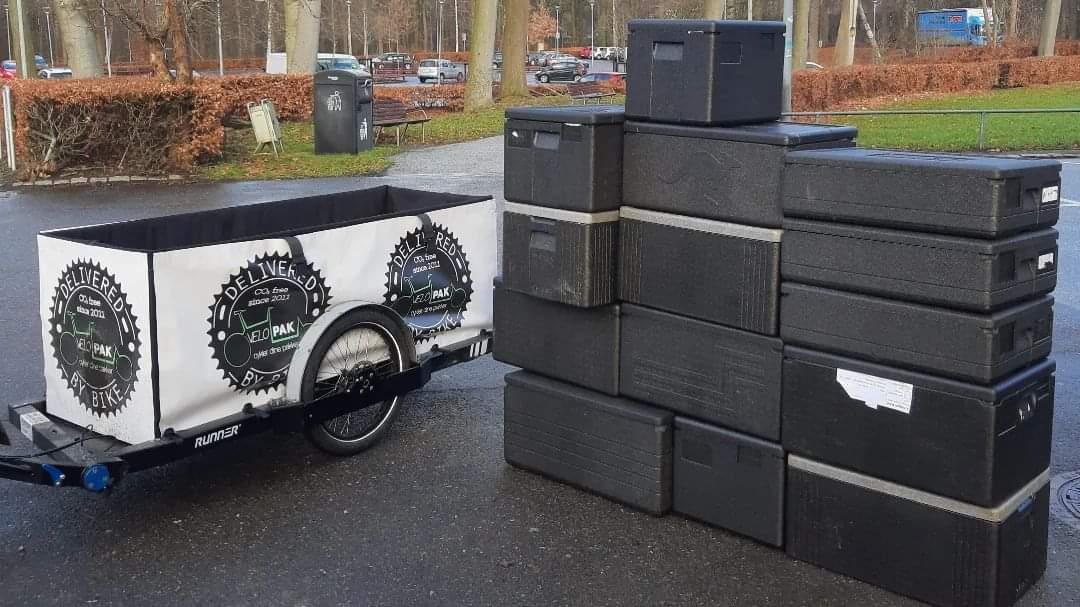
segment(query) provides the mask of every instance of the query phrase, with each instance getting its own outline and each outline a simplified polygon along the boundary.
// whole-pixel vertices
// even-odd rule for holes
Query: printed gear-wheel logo
[[[453,233],[440,224],[432,223],[432,233],[441,234],[455,254],[450,254],[445,249],[435,248],[436,253],[446,257],[455,271],[456,287],[465,294],[456,313],[451,309],[447,310],[438,323],[433,326],[418,326],[411,322],[408,313],[402,314],[399,300],[404,294],[404,267],[407,263],[408,258],[419,251],[427,248],[428,244],[422,237],[423,230],[418,228],[402,237],[392,253],[386,276],[384,305],[394,309],[411,329],[416,343],[420,343],[432,339],[435,334],[455,329],[461,326],[462,319],[473,294],[473,284],[470,267],[464,249]],[[405,262],[400,270],[396,270],[394,255],[400,255]],[[395,275],[399,275],[395,283]]]
[[[69,390],[91,414],[106,417],[119,414],[127,404],[138,381],[140,366],[140,332],[135,315],[121,284],[108,269],[91,259],[78,258],[63,270],[53,294],[50,310],[50,335],[54,358]],[[80,291],[88,291],[99,296],[97,308],[100,314],[80,332],[77,327],[79,312],[72,312],[72,304],[79,305],[78,300],[71,300]],[[80,282],[97,272],[103,285],[106,280],[115,289],[116,295],[111,302],[109,296],[91,283]],[[95,332],[98,320],[106,323],[103,327],[107,334],[102,344],[102,331]],[[68,286],[67,277],[74,277],[75,287]],[[63,293],[65,285],[71,289],[65,299]],[[101,313],[100,301],[106,304]]]
[[[293,257],[289,254],[270,253],[258,256],[241,268],[239,272],[230,275],[229,280],[223,283],[209,308],[210,316],[207,320],[210,326],[206,334],[210,337],[209,346],[217,363],[217,369],[222,372],[224,378],[235,391],[257,394],[275,389],[285,381],[289,366],[287,362],[272,370],[258,369],[248,361],[238,364],[229,360],[227,339],[236,335],[231,313],[223,319],[218,317],[218,308],[228,288],[237,289],[237,300],[254,287],[268,283],[285,282],[290,285],[289,293],[298,292],[308,293],[301,283],[307,280],[314,280],[314,290],[319,294],[315,301],[306,300],[305,318],[298,319],[308,326],[325,312],[331,298],[330,289],[319,271],[309,262],[294,265],[303,268],[300,282],[285,276],[272,275],[261,279],[243,289],[236,287],[237,280],[264,264],[276,265],[282,262],[294,266]],[[242,380],[245,374],[252,371],[261,378],[245,387]],[[269,381],[267,376],[281,375],[276,381]],[[268,308],[276,307],[271,301]],[[291,360],[291,350],[286,357]],[[238,371],[241,379],[236,378]]]

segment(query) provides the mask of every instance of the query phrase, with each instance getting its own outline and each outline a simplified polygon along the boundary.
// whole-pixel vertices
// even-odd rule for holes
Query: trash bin
[[[346,153],[354,154],[374,148],[372,118],[373,86],[371,77],[362,70],[327,70],[314,75],[314,125],[315,153]]]

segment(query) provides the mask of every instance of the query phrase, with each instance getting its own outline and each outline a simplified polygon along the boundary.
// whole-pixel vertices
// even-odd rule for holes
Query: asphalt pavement
[[[658,519],[508,466],[502,459],[502,377],[510,368],[486,358],[439,373],[426,388],[408,397],[406,409],[387,439],[367,453],[345,459],[324,455],[297,436],[263,435],[229,443],[217,450],[132,476],[107,495],[8,483],[0,483],[0,605],[561,605],[837,605],[886,606],[915,605],[911,600],[785,557],[781,551],[672,515]],[[4,403],[28,399],[43,393],[38,327],[35,233],[44,229],[244,204],[384,183],[453,192],[501,195],[501,138],[406,153],[385,177],[260,183],[26,189],[0,192],[0,240],[5,246],[3,305],[0,309],[0,383]],[[1080,306],[1080,188],[1080,160],[1066,165],[1062,216],[1054,352],[1058,367],[1053,473],[1080,470]],[[1019,603],[1025,606],[1069,605],[1080,601],[1080,521],[1052,520],[1047,576]]]

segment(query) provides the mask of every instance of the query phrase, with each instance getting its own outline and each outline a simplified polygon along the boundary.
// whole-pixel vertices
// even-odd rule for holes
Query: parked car
[[[527,54],[527,65],[534,66],[539,66],[544,57],[545,56],[543,52],[532,52]]]
[[[503,61],[503,54],[500,50],[494,53],[493,60],[493,69],[501,69]]]
[[[460,82],[465,81],[464,69],[448,60],[427,59],[420,61],[417,73],[420,82],[424,83],[430,80],[454,80]]]
[[[592,56],[592,47],[584,47],[579,54],[580,58],[585,59],[590,59]]]
[[[624,83],[625,81],[625,74],[620,72],[593,72],[587,74],[581,78],[581,82],[586,83],[590,82],[597,83],[602,83],[614,85]]]
[[[573,61],[562,61],[553,63],[548,66],[538,71],[536,77],[539,82],[544,83],[561,81],[566,82],[572,81],[575,82],[580,81],[587,71],[586,66],[575,60]]]
[[[547,67],[555,58],[561,54],[554,51],[542,51],[540,61],[539,59],[538,65],[542,67]]]
[[[0,80],[12,80],[16,78],[16,74],[13,72],[3,68],[4,67],[0,67]]]
[[[412,69],[413,59],[409,54],[403,53],[387,52],[372,59],[373,64],[385,63],[392,64],[399,64],[405,69]]]
[[[368,72],[367,68],[360,63],[354,56],[346,54],[317,53],[316,71],[324,71],[334,69],[344,69],[359,70],[364,72]]]
[[[69,68],[59,67],[40,69],[37,74],[38,78],[47,79],[69,79],[73,77],[73,73]]]
[[[1,62],[0,65],[3,69],[11,72],[17,74],[17,61],[10,59]],[[41,70],[47,68],[48,64],[41,55],[35,55],[35,70]]]

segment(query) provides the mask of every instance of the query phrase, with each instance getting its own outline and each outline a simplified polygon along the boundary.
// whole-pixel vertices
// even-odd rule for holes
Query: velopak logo
[[[136,384],[140,367],[139,334],[132,308],[121,285],[106,267],[88,259],[74,261],[61,274],[52,302],[49,326],[54,356],[61,374],[74,396],[91,413],[98,416],[117,415],[128,402]]]
[[[194,447],[195,449],[206,447],[222,440],[238,436],[240,425],[238,424],[219,430],[210,433],[196,438]]]
[[[399,242],[391,254],[386,276],[387,280],[384,304],[396,311],[413,331],[414,337],[418,342],[430,338],[437,333],[452,330],[460,326],[473,291],[469,265],[462,247],[453,234],[437,223],[432,229],[433,247],[429,248],[422,230],[418,229],[407,233]]]

